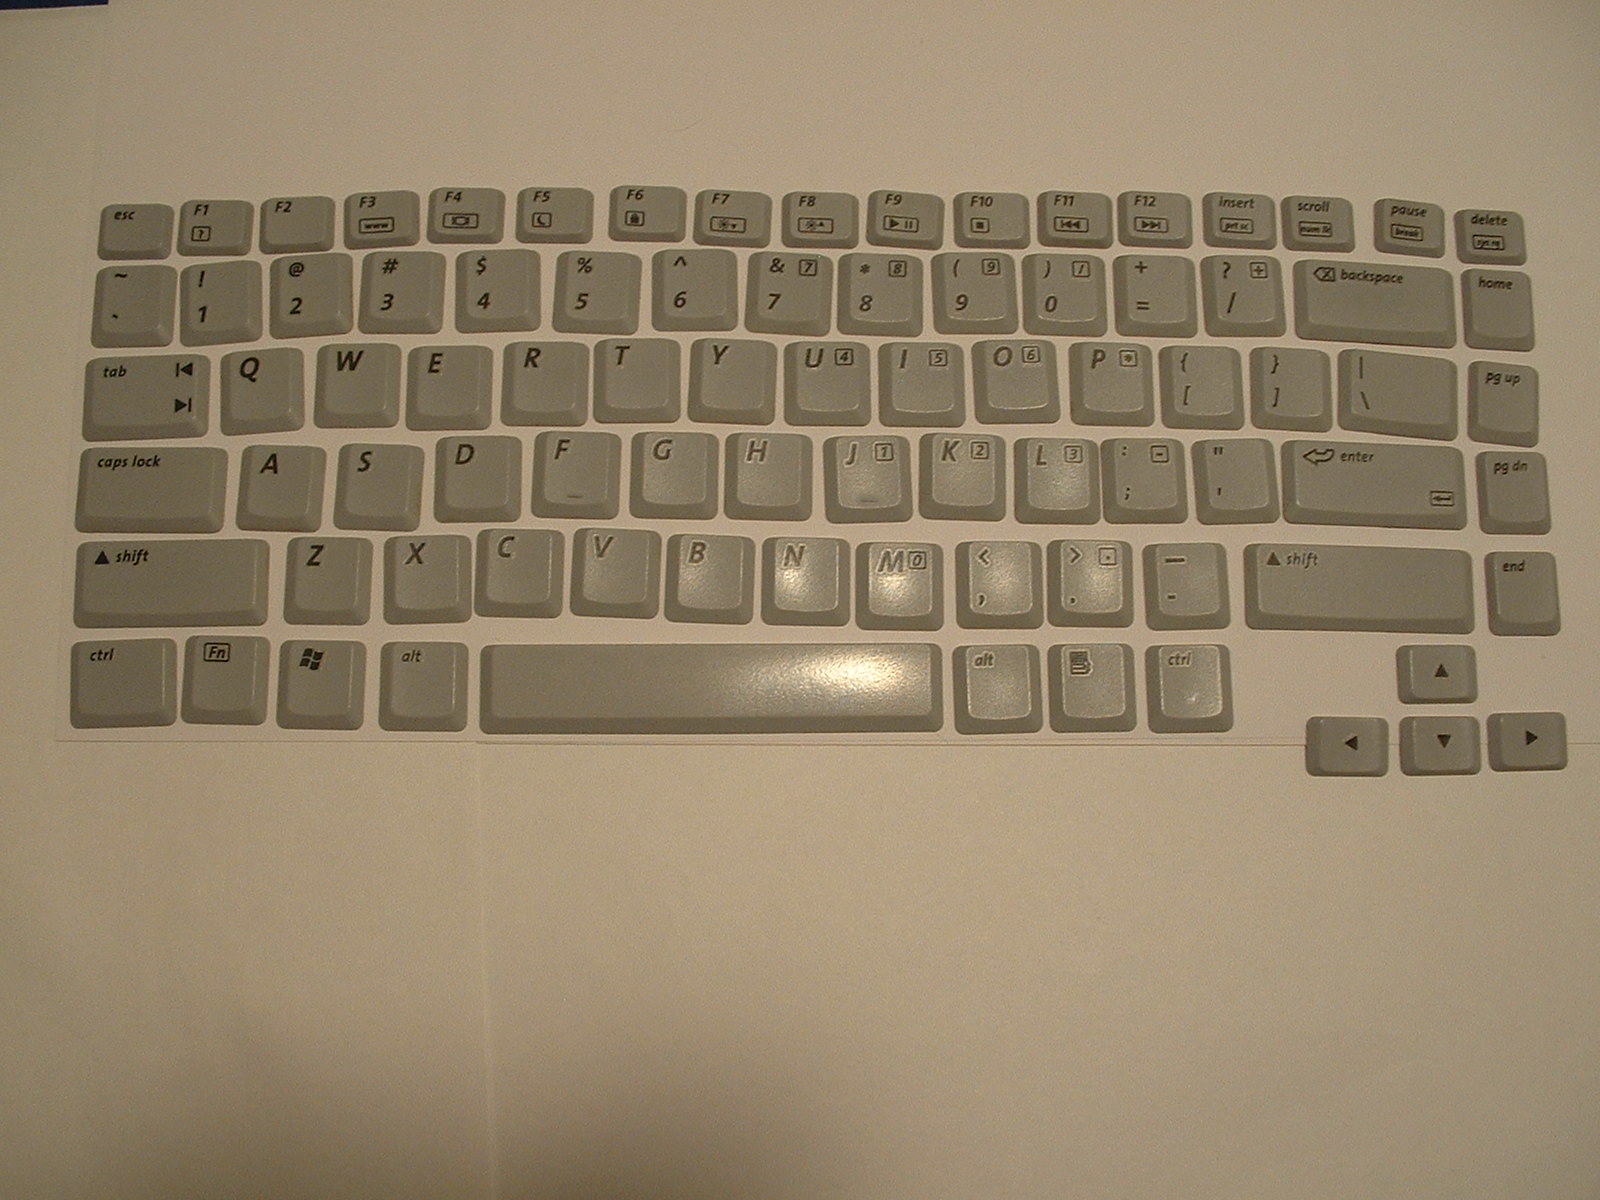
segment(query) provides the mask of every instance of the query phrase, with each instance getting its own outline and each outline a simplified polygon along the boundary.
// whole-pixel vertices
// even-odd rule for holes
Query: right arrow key
[[[1562,770],[1567,764],[1566,724],[1564,714],[1556,712],[1514,712],[1491,714],[1487,721],[1488,753],[1491,768],[1496,771]]]

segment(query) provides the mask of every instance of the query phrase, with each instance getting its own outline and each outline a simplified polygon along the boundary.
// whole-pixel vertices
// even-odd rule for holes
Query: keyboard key
[[[208,429],[210,360],[202,355],[148,355],[92,359],[85,370],[84,439],[98,441],[202,436]]]
[[[1443,256],[1445,247],[1445,219],[1443,209],[1434,204],[1394,199],[1383,199],[1376,202],[1374,208],[1374,246],[1379,252],[1437,257]]]
[[[1099,337],[1108,330],[1104,263],[1100,258],[1086,255],[1032,254],[1023,259],[1022,292],[1022,317],[1024,330],[1031,335]]]
[[[503,193],[492,188],[439,188],[430,193],[428,211],[428,240],[435,243],[492,243],[500,241],[503,235],[505,200]]]
[[[1240,256],[1210,256],[1203,260],[1201,266],[1201,287],[1207,333],[1215,337],[1281,337],[1285,331],[1286,325],[1281,269],[1277,259]]]
[[[315,729],[352,730],[360,728],[364,720],[366,647],[361,643],[345,641],[307,641],[294,640],[283,643],[280,654],[278,708],[277,721],[285,729]]]
[[[960,542],[956,552],[956,589],[957,623],[964,628],[994,629],[1005,628],[1037,628],[1042,625],[1044,612],[1041,551],[1038,543],[1017,541]]]
[[[218,625],[262,625],[266,619],[268,571],[268,543],[258,539],[189,539],[140,542],[84,542],[77,549],[75,622],[81,628]]]
[[[846,254],[840,260],[839,272],[838,328],[841,334],[880,336],[917,337],[922,331],[922,260],[911,256],[872,254]]]
[[[99,231],[99,256],[106,260],[161,259],[171,254],[174,218],[171,207],[163,204],[113,204],[102,209]]]
[[[673,422],[679,419],[681,411],[680,343],[669,338],[615,339],[596,342],[594,354],[594,418],[603,422]]]
[[[1488,619],[1491,633],[1504,636],[1552,636],[1560,631],[1561,626],[1555,557],[1547,552],[1494,552],[1485,557]]]
[[[1489,764],[1494,771],[1559,770],[1567,766],[1567,735],[1564,715],[1557,712],[1515,712],[1491,714],[1487,721]]]
[[[488,521],[513,521],[521,516],[523,442],[520,438],[497,436],[441,438],[436,449],[434,517],[439,522]]]
[[[103,268],[97,276],[91,339],[93,345],[104,348],[165,346],[172,342],[177,288],[177,271],[165,265],[128,265]]]
[[[943,625],[943,569],[941,547],[928,543],[902,542],[864,542],[857,547],[857,571],[856,620],[862,629],[935,630]]]
[[[219,425],[224,435],[258,434],[293,431],[303,427],[305,419],[305,372],[303,352],[297,347],[270,347],[251,351],[237,351],[223,356],[220,367],[221,395]]]
[[[1117,438],[1105,440],[1101,445],[1104,510],[1105,519],[1111,523],[1180,522],[1187,519],[1188,509],[1183,446],[1169,439]]]
[[[390,642],[383,646],[380,662],[379,725],[386,730],[452,732],[465,729],[467,721],[468,648],[458,643],[424,642]]]
[[[180,339],[184,345],[209,345],[259,340],[262,332],[262,279],[259,262],[237,261],[194,265],[184,269],[180,277]]]
[[[1133,618],[1132,550],[1128,543],[1081,540],[1057,540],[1049,543],[1047,550],[1047,585],[1048,619],[1052,625],[1118,627],[1130,626]]]
[[[943,241],[944,200],[936,195],[887,190],[872,192],[868,199],[866,239],[872,245],[927,249],[938,249]]]
[[[1195,442],[1192,448],[1197,518],[1204,524],[1266,523],[1276,521],[1280,515],[1271,443],[1264,439],[1236,438]]]
[[[589,387],[589,349],[580,342],[516,342],[508,344],[504,352],[501,420],[507,425],[571,426],[580,425],[587,419]]]
[[[1155,419],[1153,368],[1149,348],[1144,345],[1079,342],[1072,343],[1068,351],[1068,370],[1072,420],[1079,425],[1152,425]]]
[[[321,524],[327,453],[321,446],[253,445],[245,447],[240,463],[240,483],[236,523],[240,529],[308,532],[316,530]]]
[[[620,186],[613,189],[610,196],[609,233],[613,241],[682,241],[686,234],[687,197],[683,189],[660,186]]]
[[[1478,723],[1474,718],[1462,716],[1411,716],[1400,719],[1399,728],[1399,758],[1402,772],[1407,775],[1456,775],[1477,774],[1481,769],[1481,760]]]
[[[1458,431],[1456,365],[1446,358],[1365,350],[1345,350],[1339,354],[1339,425],[1346,430],[1453,441]]]
[[[927,434],[921,440],[920,498],[919,510],[924,517],[941,520],[975,520],[998,521],[1005,516],[1007,499],[1005,443],[999,437],[946,434]]]
[[[350,194],[344,202],[345,244],[348,249],[372,249],[416,245],[421,236],[420,201],[416,193],[408,190]]]
[[[338,335],[348,334],[353,327],[352,296],[352,265],[349,255],[332,253],[278,258],[272,262],[270,334],[274,338]]]
[[[1238,352],[1229,346],[1164,346],[1160,351],[1162,422],[1170,428],[1240,429],[1244,422],[1244,406],[1242,370]]]
[[[1043,710],[1040,691],[1040,667],[1037,647],[1029,645],[970,645],[956,648],[952,656],[954,689],[954,722],[958,731],[969,734],[1000,733],[1031,733],[1043,728]]]
[[[492,417],[492,384],[493,354],[487,346],[475,345],[415,347],[408,354],[406,424],[412,430],[486,429]]]
[[[972,352],[974,415],[982,423],[1056,423],[1061,414],[1054,342],[993,340],[974,343]]]
[[[1526,262],[1526,247],[1523,220],[1518,213],[1501,210],[1467,209],[1455,213],[1457,256],[1462,263],[1520,265]]]
[[[1476,464],[1480,525],[1484,532],[1495,534],[1544,534],[1551,530],[1551,520],[1545,459],[1538,453],[1514,453],[1484,452],[1477,456]]]
[[[75,728],[119,728],[172,725],[177,718],[175,644],[166,638],[79,642],[72,648],[70,720]]]
[[[661,543],[659,534],[649,530],[588,528],[574,532],[571,612],[582,616],[649,618],[656,616],[660,607]]]
[[[263,254],[310,254],[332,250],[335,241],[336,211],[332,198],[320,196],[270,198],[261,205],[260,248]]]
[[[910,447],[904,437],[834,437],[826,440],[823,450],[825,510],[830,523],[897,522],[909,520],[913,511]]]
[[[472,611],[472,542],[466,535],[394,536],[385,542],[384,619],[391,624],[460,622],[466,620]]]
[[[1192,245],[1192,217],[1190,199],[1178,193],[1127,191],[1117,197],[1118,228],[1120,241],[1126,246],[1183,248]]]
[[[812,512],[812,449],[810,439],[804,435],[737,433],[727,437],[725,460],[725,513],[732,519],[806,521]]]
[[[1213,192],[1204,196],[1202,202],[1203,241],[1210,246],[1270,250],[1276,245],[1276,213],[1273,201],[1265,195]]]
[[[1388,724],[1380,717],[1337,717],[1321,716],[1308,719],[1306,730],[1305,756],[1308,773],[1314,776],[1354,776],[1377,777],[1386,774],[1388,767]]]
[[[414,530],[420,522],[421,500],[421,481],[425,456],[421,447],[401,444],[347,444],[341,447],[338,463],[333,524],[342,529],[383,530]]]
[[[1105,194],[1062,191],[1045,191],[1037,196],[1038,239],[1041,245],[1092,248],[1104,248],[1111,245],[1113,234],[1112,202]]]
[[[485,529],[478,534],[475,610],[480,616],[553,617],[561,613],[564,583],[564,537],[560,531],[547,529]]]
[[[1230,657],[1227,647],[1213,644],[1192,645],[1154,645],[1146,650],[1146,679],[1149,727],[1156,733],[1219,732],[1230,730],[1233,724]]]
[[[1123,336],[1158,337],[1193,337],[1197,331],[1194,265],[1189,259],[1175,256],[1123,255],[1112,261],[1117,332]]]
[[[1303,258],[1294,264],[1296,333],[1305,339],[1448,348],[1456,343],[1452,274],[1445,270],[1388,263],[1367,263]]]
[[[737,288],[737,258],[732,251],[720,249],[677,249],[659,251],[653,258],[652,323],[660,331],[716,331],[736,328],[739,311]]]
[[[897,426],[960,425],[966,417],[965,362],[963,350],[958,344],[934,342],[890,342],[879,347],[879,387],[880,419],[884,425]]]
[[[1099,450],[1093,442],[1076,439],[1048,438],[1022,438],[1015,443],[1016,502],[1015,517],[1020,522],[1088,524],[1097,521],[1100,513]]]
[[[1290,440],[1281,447],[1284,519],[1296,524],[1353,525],[1400,528],[1462,529],[1466,522],[1464,465],[1461,452],[1453,447],[1379,443],[1326,442]]]
[[[763,247],[769,243],[771,235],[771,199],[763,193],[743,191],[704,190],[696,196],[694,223],[694,240],[701,245]]]
[[[1467,703],[1477,699],[1476,655],[1471,645],[1407,645],[1399,647],[1396,654],[1397,666],[1398,695],[1402,703]]]
[[[820,337],[830,333],[833,307],[833,263],[830,258],[808,254],[762,253],[749,258],[745,326],[750,332]]]
[[[1144,552],[1144,584],[1146,603],[1146,623],[1152,630],[1177,630],[1225,628],[1230,622],[1225,553],[1221,545],[1209,543],[1159,543],[1146,546]]]
[[[399,251],[387,254],[368,254],[363,258],[359,323],[362,333],[401,334],[437,334],[443,327],[445,257],[436,251]]]
[[[291,540],[288,547],[284,611],[284,621],[293,624],[364,624],[369,620],[371,606],[372,544],[368,539],[351,537],[302,537]]]
[[[1289,347],[1259,347],[1251,350],[1251,421],[1257,428],[1293,430],[1305,432],[1325,432],[1332,427],[1331,368],[1328,354],[1318,350]]]
[[[382,428],[395,426],[399,421],[401,357],[398,345],[378,343],[347,345],[325,344],[319,348],[317,357],[314,420],[317,426],[325,428]]]
[[[1004,193],[962,192],[953,200],[953,226],[956,245],[964,247],[1020,248],[1028,245],[1030,218],[1027,198],[1021,194]]]
[[[250,203],[240,200],[189,201],[181,207],[178,221],[177,250],[180,255],[190,256],[241,255],[250,252],[254,227],[254,208]]]
[[[755,546],[750,538],[720,535],[676,534],[668,540],[664,614],[669,621],[727,624],[750,624],[754,613]]]
[[[630,511],[634,517],[701,520],[713,518],[717,513],[720,476],[717,439],[709,433],[683,431],[638,433],[632,441]]]
[[[1468,375],[1468,436],[1476,441],[1530,447],[1537,444],[1539,432],[1538,378],[1536,370],[1526,365],[1479,361],[1471,364]]]
[[[558,256],[552,324],[557,332],[571,333],[631,335],[637,331],[640,297],[641,263],[633,254],[611,252],[567,251]]]
[[[270,668],[271,646],[266,638],[206,634],[190,637],[186,643],[181,708],[183,721],[192,724],[261,725],[266,721],[268,706],[268,673]]]
[[[769,341],[746,339],[697,339],[690,348],[688,416],[692,422],[731,423],[746,425],[770,425],[775,420],[777,347]]]
[[[1132,648],[1124,644],[1068,644],[1051,646],[1048,653],[1049,708],[1051,728],[1058,732],[1119,732],[1133,729],[1136,723],[1135,690]]]
[[[593,195],[588,189],[569,187],[540,188],[530,187],[519,191],[516,228],[517,238],[524,243],[587,243],[593,237]]]
[[[824,538],[767,538],[762,547],[762,620],[769,625],[837,626],[848,622],[850,606],[849,547],[843,540]]]
[[[615,518],[620,506],[621,438],[614,434],[586,430],[567,432],[542,432],[535,438],[531,511],[535,516],[606,520]]]
[[[496,645],[483,648],[481,726],[486,734],[756,733],[932,732],[943,725],[940,650],[935,645],[900,642],[883,644]]]
[[[1524,272],[1475,270],[1463,271],[1461,283],[1463,306],[1463,339],[1468,346],[1480,349],[1523,351],[1534,349],[1534,333],[1530,279]]]
[[[1017,285],[1014,260],[1010,255],[973,253],[942,253],[933,257],[933,325],[941,335],[962,334],[999,335],[1015,333],[1018,328]]]
[[[866,346],[853,342],[791,342],[784,347],[785,419],[790,425],[865,425],[871,418],[870,361]]]
[[[1471,559],[1459,550],[1290,543],[1271,543],[1246,546],[1244,568],[1246,624],[1253,629],[1301,629],[1462,634],[1471,632],[1474,622]]]
[[[1323,196],[1288,196],[1282,202],[1283,245],[1287,250],[1319,252],[1349,252],[1355,249],[1354,215],[1350,201],[1342,198]]]
[[[856,196],[844,193],[793,192],[784,196],[782,203],[782,240],[784,245],[794,247],[836,248],[848,249],[856,246],[859,208]]]

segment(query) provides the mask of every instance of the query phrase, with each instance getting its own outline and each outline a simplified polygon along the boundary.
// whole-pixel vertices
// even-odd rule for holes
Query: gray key
[[[540,282],[539,261],[535,251],[521,249],[463,251],[456,259],[456,328],[461,332],[531,331],[539,327]]]
[[[1117,627],[1131,625],[1133,617],[1132,550],[1127,542],[1058,540],[1049,543],[1047,554],[1048,618],[1052,625]]]
[[[1325,716],[1309,718],[1306,729],[1305,758],[1308,774],[1315,776],[1347,776],[1380,777],[1388,770],[1388,724],[1380,717],[1337,717]]]
[[[112,204],[102,210],[99,229],[99,255],[103,260],[164,259],[171,253],[174,216],[170,206],[161,204]]]
[[[869,195],[866,234],[867,242],[874,245],[926,249],[937,249],[943,243],[944,203],[942,198],[936,195],[889,190],[878,190]]]
[[[1390,263],[1368,263],[1304,258],[1295,263],[1295,314],[1297,336],[1308,339],[1449,348],[1456,340],[1453,276],[1447,270]]]
[[[1038,336],[1068,336],[1099,337],[1108,330],[1104,261],[1094,255],[1032,254],[1023,259],[1022,292],[1023,327],[1027,333]]]
[[[436,449],[434,517],[438,522],[487,521],[511,521],[520,517],[522,489],[522,440],[514,437],[481,436],[441,438]]]
[[[349,730],[359,729],[364,719],[365,673],[365,646],[359,642],[294,640],[283,643],[280,656],[278,706],[277,721],[282,728]]]
[[[1445,247],[1445,218],[1443,210],[1436,204],[1394,199],[1380,199],[1374,205],[1374,249],[1386,253],[1442,257]]]
[[[565,251],[557,259],[552,325],[557,332],[571,333],[631,335],[637,331],[640,298],[641,262],[635,255],[613,252]]]
[[[920,445],[921,458],[919,510],[924,517],[935,519],[997,521],[1005,517],[1007,496],[1006,477],[1006,447],[1001,438],[985,435],[940,434],[925,434]]]
[[[1162,255],[1122,255],[1113,261],[1113,289],[1118,333],[1123,336],[1161,337],[1193,337],[1197,331],[1194,264],[1186,258]]]
[[[878,419],[888,426],[957,426],[966,420],[966,367],[961,348],[952,342],[885,342],[878,350]]]
[[[1325,352],[1302,348],[1259,347],[1251,351],[1251,419],[1258,428],[1293,430],[1307,432],[1325,432],[1332,427],[1332,396],[1330,360]]]
[[[769,425],[775,420],[777,348],[772,342],[746,339],[700,339],[691,344],[687,416],[694,422],[735,423],[743,425]]]
[[[184,256],[207,255],[240,255],[248,253],[251,247],[254,222],[254,208],[249,202],[238,200],[190,201],[183,205],[178,218],[177,252]]]
[[[399,420],[401,357],[398,346],[378,343],[348,345],[325,344],[318,349],[314,417],[316,426],[327,428],[391,427]]]
[[[703,190],[696,197],[694,221],[694,240],[703,245],[760,247],[769,244],[771,233],[771,199],[765,194],[747,191]]]
[[[1160,350],[1162,420],[1169,428],[1203,428],[1240,429],[1244,422],[1242,370],[1238,352],[1229,347],[1203,346],[1166,346]]]
[[[870,358],[864,344],[851,342],[791,342],[784,347],[785,418],[790,425],[865,425],[871,417]]]
[[[1079,342],[1071,343],[1068,353],[1068,372],[1072,421],[1081,425],[1152,425],[1155,419],[1153,368],[1149,349],[1144,345]]]
[[[580,426],[587,419],[589,384],[589,350],[581,342],[515,342],[507,345],[504,352],[501,419],[507,425]]]
[[[596,343],[594,353],[594,417],[601,422],[674,422],[681,415],[681,371],[679,342],[669,339],[645,338],[624,340],[614,339]]]
[[[1458,550],[1292,543],[1250,544],[1244,553],[1246,624],[1254,629],[1308,629],[1461,634],[1471,632],[1474,620],[1470,557]]]
[[[545,529],[485,529],[478,534],[475,610],[480,616],[493,616],[545,618],[558,616],[563,604],[565,539],[560,531]]]
[[[458,643],[422,642],[390,642],[383,646],[380,662],[379,723],[385,730],[455,732],[465,729],[467,719],[468,648]]]
[[[1189,197],[1176,193],[1131,191],[1121,193],[1117,199],[1118,230],[1121,243],[1128,246],[1183,248],[1192,244],[1192,213]]]
[[[142,447],[138,450],[91,448],[81,454],[75,528],[84,532],[126,533],[145,532],[217,532],[222,528],[227,476],[227,451],[212,447]]]
[[[1135,691],[1132,648],[1123,644],[1070,644],[1050,646],[1048,657],[1050,727],[1057,732],[1119,732],[1134,729],[1136,722]]]
[[[1104,194],[1063,191],[1046,191],[1037,196],[1038,239],[1041,245],[1093,248],[1109,247],[1113,237],[1112,201]]]
[[[1157,543],[1144,548],[1144,580],[1147,625],[1157,630],[1225,628],[1230,620],[1225,556],[1221,545],[1209,543]]]
[[[933,258],[933,324],[939,334],[1011,334],[1018,330],[1017,280],[1013,257],[1004,253],[940,253]]]
[[[208,428],[209,358],[192,355],[158,355],[93,359],[85,370],[84,439],[94,441],[202,436]]]
[[[180,277],[180,339],[184,345],[209,345],[259,340],[262,332],[262,280],[260,264],[254,261],[234,261],[193,265],[184,269]]]
[[[1266,439],[1210,439],[1195,443],[1192,449],[1197,518],[1204,524],[1264,523],[1276,521],[1280,517],[1272,444]]]
[[[685,192],[680,188],[655,186],[619,186],[611,191],[609,229],[611,238],[616,241],[680,241],[685,237],[687,200]]]
[[[176,651],[171,639],[152,639],[76,642],[71,655],[71,721],[75,728],[117,728],[172,725],[176,719]]]
[[[332,198],[318,196],[274,197],[261,205],[260,247],[263,254],[310,253],[332,250],[335,238],[336,212]]]
[[[259,725],[266,721],[271,647],[267,638],[203,634],[189,638],[186,645],[181,706],[183,721],[192,724]]]
[[[825,512],[831,523],[896,522],[909,520],[912,514],[911,451],[904,437],[836,437],[827,439],[823,447]]]
[[[391,624],[414,623],[444,623],[466,621],[472,610],[472,542],[466,535],[396,536],[386,540],[384,556],[384,619]]]
[[[725,458],[725,512],[730,518],[757,520],[806,520],[812,513],[812,449],[810,439],[804,435],[737,433],[727,437]]]
[[[481,727],[488,734],[846,733],[932,731],[942,726],[940,651],[935,645],[902,642],[878,644],[492,645],[483,649]]]
[[[421,498],[421,478],[424,466],[424,452],[417,446],[394,444],[345,444],[340,451],[334,510],[334,524],[342,529],[387,530],[414,530],[420,522]]]
[[[752,539],[722,535],[676,534],[667,541],[665,616],[669,621],[726,624],[749,624],[754,617],[755,548]]]
[[[410,191],[383,191],[347,195],[344,205],[345,244],[348,249],[371,249],[415,245],[421,238],[420,202],[418,195]]]
[[[1355,247],[1354,216],[1350,201],[1342,198],[1323,196],[1289,196],[1282,201],[1283,245],[1288,250],[1318,252],[1353,251]]]
[[[1402,718],[1399,725],[1399,757],[1402,772],[1407,775],[1464,775],[1479,773],[1481,766],[1478,723],[1474,718],[1465,716],[1412,716]]]
[[[982,423],[1056,423],[1061,414],[1054,342],[995,340],[975,343],[972,350],[974,414]]]
[[[1398,648],[1396,656],[1398,698],[1405,704],[1468,703],[1477,700],[1476,654],[1470,645],[1406,645]]]
[[[733,251],[722,249],[674,249],[659,251],[653,258],[652,321],[655,329],[665,331],[711,331],[730,330],[736,327],[739,313],[737,289],[737,259]]]
[[[1101,445],[1104,511],[1106,520],[1113,523],[1180,522],[1187,519],[1188,511],[1183,444],[1169,439],[1118,438],[1105,440]]]
[[[1539,431],[1538,376],[1536,370],[1526,365],[1479,361],[1471,364],[1468,376],[1468,436],[1476,441],[1530,447],[1537,444]]]
[[[840,333],[851,335],[916,337],[922,332],[922,260],[914,256],[875,254],[847,254],[840,259],[839,270],[838,327]]]
[[[1282,445],[1282,476],[1284,519],[1297,524],[1355,525],[1397,528],[1462,529],[1466,522],[1464,465],[1461,453],[1453,447],[1374,443],[1330,442],[1290,440]]]
[[[943,569],[941,548],[935,544],[902,542],[864,542],[857,547],[856,587],[856,618],[858,626],[864,629],[931,630],[941,628],[943,621]]]
[[[1146,680],[1149,728],[1155,733],[1220,732],[1230,730],[1233,724],[1230,657],[1227,647],[1213,644],[1157,645],[1148,647],[1146,653]]]
[[[956,589],[957,623],[964,628],[1039,628],[1043,621],[1042,555],[1038,543],[1017,541],[960,542],[956,554]]]
[[[267,617],[268,543],[258,539],[200,539],[139,542],[84,542],[77,548],[75,623],[82,628],[211,625],[262,625]]]
[[[547,432],[537,435],[534,447],[531,511],[535,516],[609,520],[617,516],[620,500],[620,473],[621,439],[613,434],[593,431]]]
[[[172,341],[178,273],[171,267],[160,265],[126,265],[103,268],[97,275],[91,341],[97,348],[167,346]]]
[[[284,618],[290,624],[364,624],[371,616],[372,544],[368,539],[345,537],[303,537],[290,540],[287,552]]]
[[[352,298],[352,265],[349,255],[329,253],[278,258],[272,262],[270,324],[271,337],[278,338],[348,334],[353,327]]]
[[[636,618],[656,617],[660,606],[661,538],[655,531],[607,528],[584,528],[574,534],[571,610],[575,615]]]
[[[588,189],[569,187],[539,188],[524,188],[518,195],[517,238],[526,243],[583,243],[591,240],[593,232],[593,195]]]
[[[1043,711],[1040,692],[1040,667],[1037,647],[1026,645],[970,645],[956,648],[953,654],[954,723],[959,732],[970,734],[995,733],[1031,733],[1043,728]]]
[[[1503,210],[1467,209],[1455,213],[1455,228],[1458,259],[1465,263],[1485,263],[1507,265],[1522,265],[1526,260],[1526,243],[1522,217],[1514,212]]]
[[[1266,195],[1213,192],[1204,196],[1202,202],[1202,224],[1205,243],[1211,246],[1271,250],[1276,244],[1276,212],[1272,200]]]
[[[1488,624],[1492,633],[1503,636],[1552,636],[1560,631],[1561,623],[1555,558],[1548,552],[1496,552],[1485,556]]]
[[[1462,273],[1463,327],[1464,342],[1470,347],[1482,349],[1524,351],[1533,349],[1535,342],[1530,279],[1524,272],[1469,270]]]
[[[503,235],[505,200],[503,193],[492,188],[439,188],[430,193],[428,211],[428,240],[435,243],[491,243],[500,241]]]
[[[486,345],[464,346],[426,346],[413,348],[408,355],[406,425],[413,430],[487,429],[492,415],[492,386],[493,354]]]
[[[321,525],[327,452],[320,446],[251,445],[245,448],[241,461],[240,485],[236,523],[241,530],[312,531]]]
[[[957,245],[967,247],[1020,248],[1028,245],[1030,220],[1028,201],[1023,195],[1011,193],[964,192],[957,195],[953,202],[953,233]]]
[[[390,253],[370,253],[363,257],[359,325],[362,332],[377,334],[437,334],[443,326],[445,258],[436,251],[397,251]]]
[[[303,352],[297,347],[273,347],[250,351],[237,351],[224,356],[220,365],[221,397],[219,425],[225,435],[275,433],[301,429],[305,420],[305,372]]]
[[[1047,438],[1024,438],[1017,441],[1015,451],[1016,496],[1015,513],[1017,521],[1029,523],[1063,523],[1083,524],[1097,522],[1100,513],[1099,450],[1094,443],[1077,439]]]
[[[833,305],[833,265],[831,259],[812,254],[762,253],[749,256],[745,324],[751,332],[825,337],[830,331]]]
[[[787,247],[848,248],[856,245],[859,214],[856,196],[845,193],[793,192],[782,197],[782,240]]]
[[[1546,464],[1543,456],[1535,453],[1512,453],[1486,452],[1478,455],[1476,462],[1480,525],[1484,532],[1495,534],[1542,534],[1550,531],[1551,523]]]
[[[1516,712],[1491,714],[1487,721],[1488,751],[1491,768],[1496,771],[1558,770],[1567,766],[1567,738],[1565,716],[1558,712]]]
[[[1274,258],[1238,256],[1210,256],[1203,260],[1201,266],[1201,287],[1207,333],[1215,337],[1280,337],[1287,328],[1280,265]]]
[[[762,620],[770,625],[840,626],[848,622],[850,605],[850,549],[842,539],[817,538],[767,538],[762,547]]]
[[[1453,441],[1458,430],[1456,364],[1445,358],[1367,350],[1345,350],[1339,354],[1339,423],[1342,429]]]
[[[652,432],[636,434],[632,442],[630,511],[636,518],[707,519],[716,516],[720,477],[717,440],[712,434],[684,431],[680,432]]]

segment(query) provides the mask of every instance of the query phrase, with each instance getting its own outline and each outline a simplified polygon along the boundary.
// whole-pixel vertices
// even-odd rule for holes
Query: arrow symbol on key
[[[1343,742],[1350,750],[1354,751],[1359,749],[1359,735],[1353,735]]]

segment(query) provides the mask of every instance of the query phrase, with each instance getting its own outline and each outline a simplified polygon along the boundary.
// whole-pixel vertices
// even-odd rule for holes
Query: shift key
[[[82,543],[77,551],[75,621],[82,628],[265,624],[267,614],[268,544],[261,539],[207,539],[199,540],[99,541]]]
[[[1252,629],[1345,630],[1460,634],[1471,632],[1474,622],[1471,557],[1465,551],[1429,548],[1281,543],[1269,543],[1246,546],[1244,564],[1246,623]]]
[[[1282,447],[1283,518],[1291,523],[1401,528],[1462,529],[1466,523],[1464,459],[1455,447],[1408,444],[1289,440]]]

